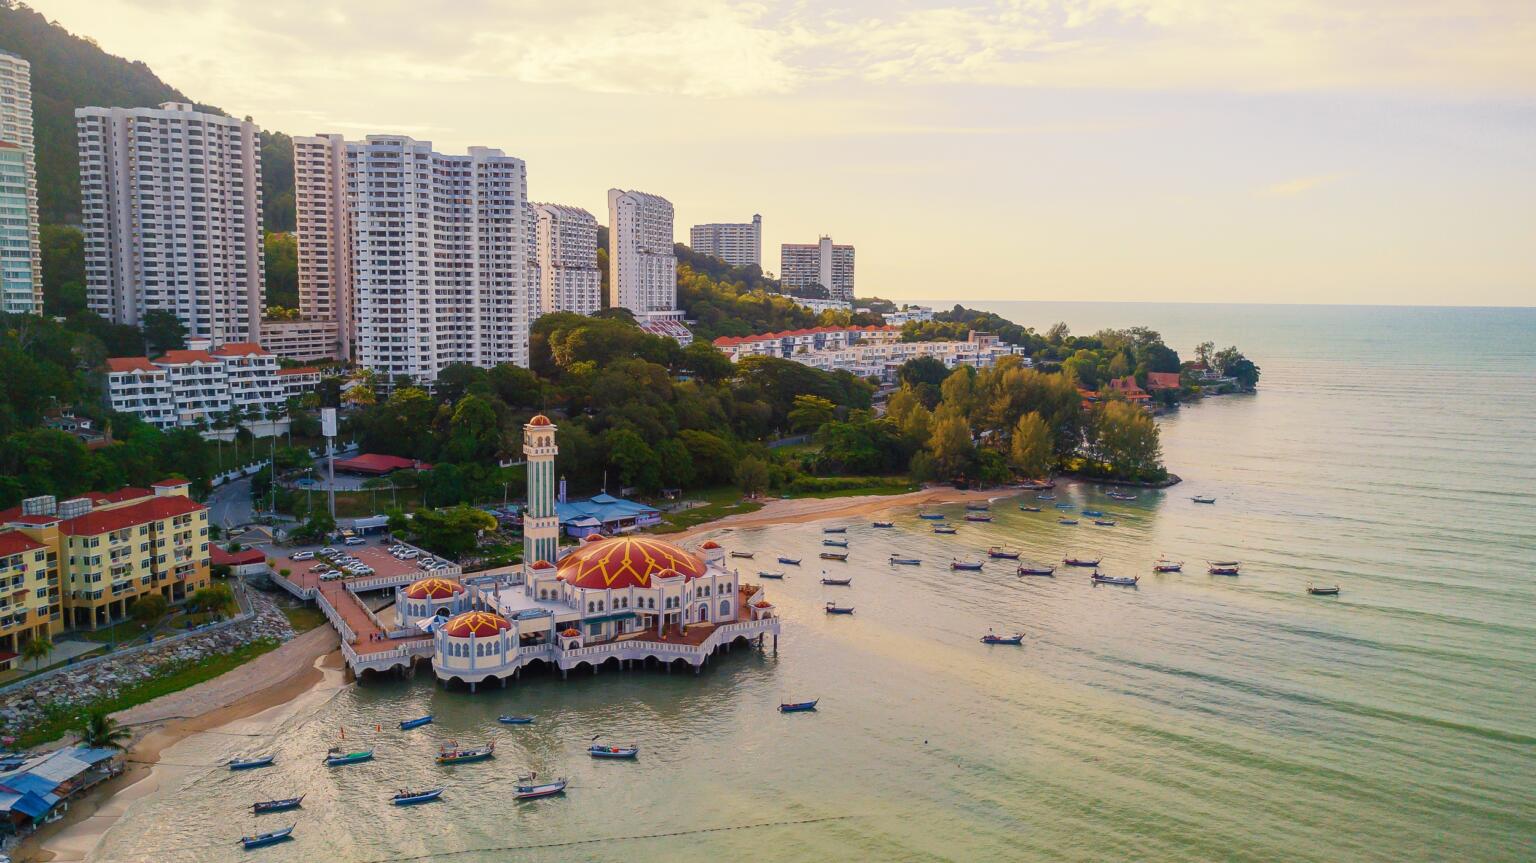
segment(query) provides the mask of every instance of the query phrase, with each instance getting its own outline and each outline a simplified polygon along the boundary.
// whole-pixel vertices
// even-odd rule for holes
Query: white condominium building
[[[692,226],[690,230],[690,246],[695,252],[716,257],[735,267],[761,266],[762,217],[755,213],[750,223],[715,223]]]
[[[340,326],[336,320],[311,319],[294,320],[265,320],[261,322],[259,342],[263,348],[282,358],[307,362],[328,359],[338,359],[344,356],[339,350]]]
[[[30,71],[30,62],[0,49],[0,312],[41,314],[42,310],[41,262]]]
[[[429,142],[393,135],[373,135],[360,142],[346,142],[335,136],[295,139],[296,189],[301,275],[305,266],[324,267],[324,260],[346,262],[330,269],[328,283],[350,358],[390,380],[402,375],[429,385],[443,367],[458,362],[488,367],[507,362],[527,365],[529,321],[526,174],[524,162],[497,149],[474,147],[465,156],[436,153]],[[317,298],[322,291],[318,275],[310,281]]]
[[[666,312],[676,309],[676,260],[673,236],[673,206],[666,199],[641,192],[610,189],[608,193],[610,242],[610,307],[627,309],[638,316],[653,312]]]
[[[331,349],[337,358],[351,357],[351,328],[341,324],[350,320],[351,257],[346,217],[346,142],[340,134],[293,138],[299,312],[306,321],[329,322],[337,328],[338,348]],[[264,332],[262,344],[283,356],[291,356],[268,342]],[[316,358],[308,356],[292,356],[297,359]]]
[[[919,357],[933,357],[952,369],[959,366],[989,367],[1005,356],[1021,353],[1022,349],[1003,344],[990,333],[971,332],[966,341],[904,342],[900,340],[900,328],[890,325],[881,327],[822,327],[741,337],[722,337],[715,339],[714,345],[734,361],[753,356],[765,356],[791,360],[825,371],[847,371],[861,378],[876,377],[887,383],[895,381],[899,368],[906,362]],[[1031,365],[1030,359],[1024,356],[1023,365]]]
[[[530,328],[535,321],[545,313],[542,294],[542,279],[539,258],[538,233],[538,215],[534,204],[529,203],[524,206],[525,214],[525,275],[526,295],[528,306],[528,317]]]
[[[539,307],[542,314],[563,311],[589,315],[601,310],[601,273],[597,263],[597,241],[598,225],[594,216],[582,208],[560,204],[536,203],[533,207],[536,217],[536,256],[540,281],[540,296]]]
[[[834,245],[829,237],[822,236],[817,244],[782,244],[781,249],[780,282],[785,291],[816,285],[826,288],[831,299],[851,301],[854,295],[854,247],[850,245]]]
[[[786,359],[809,353],[842,349],[854,343],[888,344],[900,341],[900,328],[888,326],[850,326],[825,326],[736,337],[723,336],[715,339],[713,344],[734,361],[750,356],[766,356]]]
[[[144,357],[111,358],[107,361],[106,398],[110,410],[135,415],[160,429],[195,427],[202,421],[210,430],[237,409],[242,424],[258,436],[282,433],[287,427],[286,419],[272,420],[273,412],[284,408],[286,392],[281,380],[276,356],[252,343],[230,343],[212,350],[174,350],[152,360]]]
[[[264,297],[264,275],[259,130],[253,122],[198,112],[186,103],[164,103],[158,108],[76,108],[88,306],[116,323],[139,325],[148,311],[165,310],[175,315],[187,328],[190,336],[220,344],[257,338]]]
[[[930,307],[908,305],[897,311],[882,314],[885,323],[898,327],[910,322],[925,322],[934,320],[934,310]]]

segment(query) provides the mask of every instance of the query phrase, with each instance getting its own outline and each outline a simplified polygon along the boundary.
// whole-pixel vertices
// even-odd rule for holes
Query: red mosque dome
[[[537,570],[543,570],[552,568],[553,564],[545,560],[538,560],[532,564],[531,568]]]
[[[483,611],[470,611],[458,615],[449,620],[443,629],[448,637],[463,638],[472,636],[481,637],[495,636],[500,632],[511,628],[510,622],[499,615]]]
[[[559,570],[565,582],[573,586],[588,589],[620,589],[630,587],[652,587],[652,577],[665,578],[680,574],[689,579],[700,577],[707,572],[705,562],[697,556],[669,542],[650,537],[625,536],[606,538],[600,541],[585,543],[574,550],[559,563]]]
[[[553,425],[552,421],[544,414],[537,414],[529,420],[528,425],[533,426],[549,426]]]
[[[720,544],[712,540],[710,540],[703,543],[700,547],[703,549],[712,550],[721,548]]]
[[[428,599],[433,600],[446,599],[465,591],[464,585],[439,577],[427,577],[410,584],[405,593],[408,598],[416,600]]]

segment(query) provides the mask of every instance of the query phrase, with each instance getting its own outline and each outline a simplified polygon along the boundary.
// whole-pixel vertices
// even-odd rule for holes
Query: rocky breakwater
[[[213,656],[227,653],[260,640],[286,641],[296,634],[285,615],[271,600],[255,592],[248,593],[254,615],[248,619],[105,658],[86,665],[49,674],[0,695],[0,736],[19,736],[49,717],[67,711],[116,700],[125,688],[154,678],[172,674]]]

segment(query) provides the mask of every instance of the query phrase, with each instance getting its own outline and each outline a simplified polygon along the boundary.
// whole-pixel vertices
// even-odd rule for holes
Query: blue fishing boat
[[[1208,574],[1212,575],[1231,576],[1235,576],[1240,575],[1240,569],[1239,565],[1235,564],[1226,565],[1213,563],[1208,566]]]
[[[851,586],[851,577],[840,579],[822,577],[820,581],[822,585],[835,586]]]
[[[450,742],[442,747],[436,757],[436,762],[441,765],[469,763],[486,760],[494,757],[495,743],[480,747],[468,748],[459,748],[455,742]]]
[[[511,725],[521,725],[532,724],[534,721],[534,717],[526,716],[500,715],[497,720],[502,724]]]
[[[1055,570],[1055,566],[1042,566],[1035,564],[1021,564],[1017,569],[1018,576],[1052,576]]]
[[[855,612],[853,607],[843,607],[837,606],[833,603],[829,602],[825,606],[825,613],[836,615],[851,615]]]
[[[1096,518],[1098,519],[1094,519],[1094,524],[1100,526],[1109,526],[1111,527],[1116,526],[1117,522],[1112,519]]]
[[[245,770],[269,766],[274,763],[275,756],[270,754],[247,759],[231,759],[226,763],[230,770]]]
[[[1182,571],[1183,561],[1171,561],[1165,558],[1160,558],[1153,566],[1154,572],[1161,573],[1176,573]]]
[[[957,533],[957,528],[946,526],[935,526],[933,529],[933,533],[943,535],[952,535]]]
[[[894,523],[887,521],[877,521],[872,523],[872,527],[877,528],[884,528],[888,529],[894,527]]]
[[[844,534],[848,531],[846,526],[840,527],[826,527],[821,531],[825,534]]]
[[[944,520],[946,516],[942,513],[931,513],[919,512],[917,516],[921,519],[930,520]]]
[[[341,766],[364,762],[372,759],[374,754],[373,749],[348,752],[344,752],[338,748],[333,747],[328,752],[324,760],[325,765],[329,767]]]
[[[792,565],[800,565],[802,559],[780,556],[776,559],[778,563]]]
[[[537,783],[537,773],[517,777],[518,781],[514,788],[514,799],[521,800],[528,800],[557,795],[563,793],[568,783],[566,779],[562,777],[552,782],[542,783]]]
[[[427,725],[432,723],[434,717],[430,715],[417,718],[399,721],[399,726],[401,730],[408,730]]]
[[[1090,559],[1068,556],[1063,559],[1063,563],[1068,566],[1077,567],[1097,567],[1101,561],[1102,557]]]
[[[1125,586],[1137,586],[1139,580],[1139,576],[1124,577],[1116,577],[1103,575],[1095,571],[1091,576],[1091,581],[1095,584],[1103,584]]]
[[[921,560],[916,558],[905,558],[894,556],[890,557],[889,563],[892,565],[898,565],[915,566],[921,564]]]
[[[806,702],[790,703],[781,703],[778,708],[779,712],[784,713],[815,711],[819,700],[818,699]]]
[[[786,573],[781,571],[759,571],[758,576],[765,579],[782,580],[786,577]]]
[[[1052,493],[1043,493],[1035,495],[1037,500],[1047,501],[1056,499],[1056,495]]]
[[[1010,636],[1003,636],[989,633],[980,639],[982,643],[990,645],[1013,645],[1017,646],[1022,644],[1023,634],[1021,633]]]
[[[846,561],[848,557],[848,553],[844,552],[823,552],[819,555],[821,559],[840,561]]]
[[[1086,508],[1081,510],[1081,515],[1091,517],[1100,517],[1104,515],[1103,511],[1095,509],[1090,509]]]
[[[1075,508],[1075,505],[1070,503],[1058,503],[1054,505],[1057,509],[1066,510],[1071,510]]]
[[[1074,518],[1059,518],[1058,523],[1062,525],[1074,526],[1079,524],[1078,520]]]
[[[240,841],[246,850],[272,845],[288,840],[296,826],[296,824],[283,829],[242,837]]]
[[[304,794],[296,797],[256,802],[252,804],[253,814],[260,814],[292,810],[301,807]]]
[[[988,557],[996,559],[1007,559],[1016,560],[1020,558],[1021,552],[1017,550],[994,546],[988,549]]]
[[[845,548],[849,546],[848,540],[844,539],[824,539],[822,542],[822,546]]]
[[[980,571],[983,567],[983,562],[973,562],[961,561],[957,559],[952,559],[950,566],[951,570]]]
[[[1307,587],[1307,594],[1321,596],[1336,596],[1340,595],[1340,587],[1336,585],[1334,586],[1314,586],[1310,584]]]
[[[617,759],[637,759],[638,751],[638,746],[615,746],[600,744],[593,742],[588,749],[589,755],[594,758]]]
[[[971,522],[990,522],[994,519],[990,514],[978,513],[967,513],[964,517],[965,520]]]
[[[391,801],[395,806],[410,806],[433,801],[439,799],[445,790],[445,786],[418,792],[402,790],[392,796]]]

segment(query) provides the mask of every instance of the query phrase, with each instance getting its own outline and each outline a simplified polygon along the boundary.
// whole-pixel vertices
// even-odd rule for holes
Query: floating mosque
[[[396,590],[396,623],[401,629],[412,628],[432,636],[431,665],[439,681],[475,687],[494,680],[503,686],[527,669],[569,671],[643,666],[699,670],[713,654],[771,639],[775,649],[781,621],[761,586],[747,583],[725,565],[725,550],[711,540],[692,551],[654,536],[589,534],[573,547],[561,549],[555,503],[556,425],[542,414],[524,425],[524,450],[528,467],[528,506],[523,520],[525,561],[519,572],[454,580],[429,576]]]

